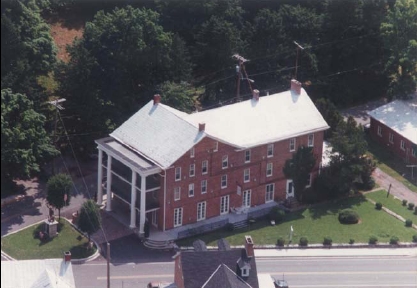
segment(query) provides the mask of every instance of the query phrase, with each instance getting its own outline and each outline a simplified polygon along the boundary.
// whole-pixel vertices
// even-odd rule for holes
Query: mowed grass
[[[44,223],[32,226],[18,232],[2,238],[1,242],[2,250],[12,257],[18,260],[33,259],[62,258],[65,251],[70,251],[73,259],[78,259],[88,257],[95,253],[96,247],[92,249],[87,249],[87,244],[88,240],[84,237],[65,220],[61,219],[60,226],[60,230],[59,235],[47,241],[42,242],[40,239],[35,238],[36,231],[44,231]]]
[[[412,211],[408,209],[408,205],[404,206],[402,206],[402,201],[393,197],[392,195],[387,196],[387,191],[383,190],[379,191],[373,192],[365,194],[365,198],[366,197],[376,202],[378,202],[382,203],[383,207],[385,207],[397,214],[401,216],[405,219],[410,219],[414,222],[412,223],[417,223],[417,216],[414,212],[414,208]],[[413,204],[417,205],[417,203]]]
[[[286,219],[280,224],[273,226],[265,220],[260,220],[249,227],[240,230],[232,231],[221,230],[211,233],[178,241],[178,245],[183,246],[191,246],[193,241],[197,239],[202,239],[208,245],[217,246],[217,240],[221,238],[227,239],[231,245],[243,245],[244,235],[251,235],[255,243],[259,245],[271,244],[274,245],[279,237],[284,237],[286,245],[289,239],[290,227],[294,228],[292,243],[298,244],[300,237],[304,236],[308,238],[309,244],[321,244],[326,236],[332,237],[333,243],[348,243],[350,239],[354,239],[356,243],[368,243],[370,235],[378,237],[380,243],[384,243],[388,242],[392,236],[397,236],[401,242],[412,242],[412,237],[417,231],[411,228],[405,227],[404,223],[381,210],[374,209],[374,205],[370,203],[362,196],[357,196],[333,201],[297,211],[286,215]],[[340,224],[338,220],[338,212],[346,208],[353,208],[359,215],[361,220],[359,224],[348,225]]]

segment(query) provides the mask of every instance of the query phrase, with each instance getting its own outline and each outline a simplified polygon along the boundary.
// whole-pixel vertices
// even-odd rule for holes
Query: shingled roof
[[[246,287],[248,288],[252,287],[245,281],[240,277],[225,264],[220,264],[210,277],[202,287],[203,288],[219,288],[223,287],[234,288],[242,288]]]

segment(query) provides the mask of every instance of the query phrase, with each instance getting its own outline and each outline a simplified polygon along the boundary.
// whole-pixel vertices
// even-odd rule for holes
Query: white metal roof
[[[393,101],[378,108],[368,113],[370,116],[389,127],[405,138],[416,144],[417,144],[417,98],[413,98],[415,99],[409,101],[397,100]]]
[[[152,100],[142,108],[113,132],[109,135],[161,167],[166,169],[170,166],[196,144],[205,136],[205,132],[199,132],[198,128],[186,121],[181,116],[182,112],[173,113],[174,109],[162,104],[155,105]]]
[[[301,95],[289,91],[262,97],[257,101],[253,99],[214,109],[190,114],[185,113],[168,106],[161,104],[154,105],[152,100],[109,135],[151,161],[163,168],[168,168],[178,159],[206,136],[213,138],[239,148],[246,148],[294,137],[305,134],[328,129],[329,127],[305,91],[301,89]],[[205,131],[200,133],[198,129],[199,123],[205,123]]]
[[[31,260],[9,261],[2,261],[1,266],[1,287],[26,288],[42,288],[46,287],[55,288],[75,288],[75,284],[71,262],[66,262],[61,259],[45,259],[43,260]]]
[[[206,111],[191,114],[185,119],[196,125],[203,122],[206,123],[205,130],[207,134],[238,147],[247,148],[267,143],[290,138],[305,134],[328,129],[329,127],[305,91],[302,88],[300,96],[291,91],[287,91],[267,96],[260,97],[258,101],[252,99],[234,104]]]

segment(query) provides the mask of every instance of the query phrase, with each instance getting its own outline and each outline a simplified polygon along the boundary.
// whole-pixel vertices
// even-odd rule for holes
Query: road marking
[[[399,288],[406,287],[416,287],[416,284],[410,283],[412,284],[397,284],[399,285],[391,284],[339,284],[325,285],[321,284],[315,285],[293,285],[292,283],[291,287],[298,288],[310,288],[318,287],[316,288],[327,287],[346,287],[350,288],[359,287],[388,287],[392,288],[399,287]]]
[[[130,266],[152,265],[173,265],[176,263],[174,262],[154,262],[144,263],[126,262],[115,262],[110,264],[112,265],[110,266],[119,266],[123,265]],[[101,263],[83,263],[82,266],[107,266],[107,263],[105,262]]]
[[[171,280],[174,276],[174,274],[160,274],[158,275],[136,275],[118,276],[112,276],[109,278],[113,280],[132,279],[145,279],[156,278],[154,279],[163,278],[171,278]],[[105,277],[97,277],[97,280],[107,280],[107,276],[103,276]]]
[[[276,272],[278,271],[270,272],[261,272],[264,273],[274,275],[280,275],[284,274],[287,275],[329,275],[327,274],[334,275],[338,275],[342,274],[351,275],[355,274],[357,275],[378,274],[411,274],[415,275],[416,274],[416,270],[411,270],[409,271],[331,271],[323,272],[319,271],[315,272],[290,272],[282,271]]]

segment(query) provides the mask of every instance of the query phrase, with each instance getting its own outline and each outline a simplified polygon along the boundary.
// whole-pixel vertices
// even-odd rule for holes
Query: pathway
[[[415,203],[417,206],[417,193],[416,193],[412,191],[400,182],[394,178],[384,172],[378,168],[377,167],[373,173],[373,176],[377,184],[382,188],[388,190],[391,183],[392,186],[390,191],[390,195],[391,194],[400,199],[405,199],[409,202]]]

